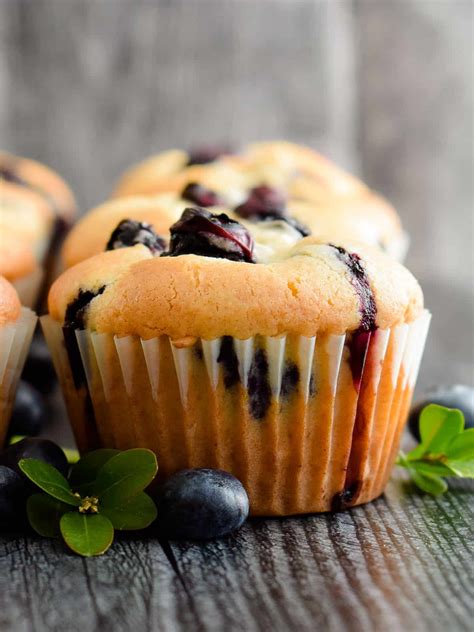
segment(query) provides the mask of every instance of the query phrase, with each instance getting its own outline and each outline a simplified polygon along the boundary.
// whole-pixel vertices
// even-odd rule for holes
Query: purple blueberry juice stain
[[[233,338],[230,336],[224,336],[221,341],[221,344],[219,354],[216,361],[221,364],[223,368],[224,386],[229,389],[240,382],[239,365],[238,358],[234,346]]]
[[[272,394],[269,379],[269,366],[266,352],[262,349],[257,349],[255,353],[250,367],[248,379],[248,388],[250,413],[256,420],[262,420],[266,415],[271,404],[271,398]]]
[[[78,296],[67,306],[63,328],[63,333],[65,346],[68,357],[75,388],[78,389],[85,388],[85,399],[83,403],[83,415],[89,427],[88,437],[94,437],[91,440],[91,448],[100,446],[93,405],[79,348],[75,332],[85,328],[85,320],[87,311],[91,301],[97,296],[103,293],[106,288],[105,285],[94,291],[85,290],[80,290]]]
[[[360,323],[358,329],[352,333],[348,343],[348,347],[350,352],[350,357],[349,361],[355,387],[359,391],[362,374],[368,348],[372,333],[376,331],[376,316],[377,310],[375,300],[368,278],[367,273],[363,265],[360,257],[355,253],[350,253],[342,247],[328,244],[337,251],[338,258],[344,263],[348,270],[350,277],[350,281],[358,296],[359,300]]]
[[[189,183],[183,190],[181,194],[182,198],[192,202],[202,207],[209,207],[223,205],[224,201],[213,191],[197,183]]]
[[[331,511],[340,511],[345,509],[351,506],[357,499],[362,487],[362,481],[354,481],[354,482],[344,487],[343,491],[337,493],[333,496],[331,504]]]
[[[296,390],[300,380],[300,372],[298,366],[294,362],[288,361],[285,364],[285,366],[282,378],[281,390],[281,394],[282,398],[286,399],[290,397],[292,393]]]
[[[85,316],[90,303],[95,297],[103,293],[106,285],[100,287],[97,291],[85,291],[81,289],[77,297],[67,306],[63,328],[63,333],[67,352],[75,386],[77,388],[87,385],[85,373],[75,333],[78,330],[83,330],[85,326]]]

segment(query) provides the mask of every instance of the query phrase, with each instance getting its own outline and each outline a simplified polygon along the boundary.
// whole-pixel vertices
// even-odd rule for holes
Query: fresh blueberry
[[[51,358],[50,352],[44,339],[41,335],[37,334],[33,339],[28,355],[22,375],[22,378],[34,386],[39,391],[44,394],[48,394],[52,392],[57,382],[55,370]]]
[[[56,444],[50,440],[38,438],[26,438],[10,446],[0,454],[0,465],[4,465],[21,474],[18,464],[21,459],[33,458],[41,460],[46,462],[53,466],[65,476],[67,476],[69,467],[66,456],[61,448]]]
[[[413,405],[411,409],[408,423],[408,427],[412,435],[416,440],[420,441],[419,428],[419,416],[423,408],[430,404],[437,404],[449,408],[459,409],[464,414],[465,422],[465,429],[474,428],[474,388],[466,385],[456,384],[458,385],[434,387],[424,392],[422,397]]]
[[[134,246],[138,244],[142,244],[150,250],[153,255],[162,252],[166,246],[166,242],[161,236],[157,235],[150,224],[129,219],[123,219],[117,226],[112,233],[106,246],[106,250],[111,250]]]
[[[176,256],[190,254],[219,258],[224,258],[235,261],[254,263],[253,251],[254,247],[253,238],[244,226],[238,222],[230,219],[226,214],[213,214],[202,208],[187,208],[177,222],[170,227],[171,236],[169,253],[163,253],[169,256]]]
[[[197,183],[189,183],[183,190],[181,194],[182,198],[190,201],[202,207],[209,207],[221,205],[223,204],[223,200],[213,191]]]
[[[203,540],[219,537],[232,532],[239,528],[248,516],[249,506],[248,496],[242,484],[233,475],[221,470],[200,468],[183,470],[173,475],[159,488],[156,498],[158,514],[158,529],[160,534],[171,539],[186,539]]]
[[[0,464],[0,532],[21,528],[25,527],[26,519],[25,504],[29,491],[22,476],[13,470],[6,466]]]
[[[19,435],[36,436],[40,431],[45,420],[46,414],[46,409],[43,397],[31,384],[22,380],[19,384],[13,409],[9,430],[9,435]]]

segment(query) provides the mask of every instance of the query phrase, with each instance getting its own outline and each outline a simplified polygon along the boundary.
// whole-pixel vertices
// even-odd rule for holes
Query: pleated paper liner
[[[43,267],[38,267],[31,273],[26,276],[16,280],[12,283],[18,294],[21,304],[29,308],[35,308],[41,291],[45,275]]]
[[[227,337],[208,341],[198,339],[190,346],[176,347],[167,336],[146,340],[135,336],[119,337],[87,331],[65,330],[47,315],[41,319],[63,390],[79,449],[83,451],[103,446],[120,448],[146,447],[156,451],[161,478],[187,466],[221,468],[239,477],[249,493],[252,515],[284,515],[335,510],[367,502],[382,493],[394,461],[413,391],[431,316],[426,310],[416,322],[372,333],[367,339],[357,376],[351,354],[352,335],[289,336],[280,338],[258,336],[243,341]]]
[[[4,444],[17,386],[26,358],[37,320],[36,316],[29,308],[23,308],[20,317],[14,322],[0,327],[0,448]]]

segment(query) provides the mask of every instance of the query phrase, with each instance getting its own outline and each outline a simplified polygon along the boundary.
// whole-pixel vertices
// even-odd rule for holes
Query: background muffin
[[[0,232],[7,237],[0,246],[0,269],[15,286],[18,290],[23,304],[32,306],[38,301],[42,282],[45,286],[51,277],[57,249],[67,229],[71,224],[75,216],[76,206],[71,192],[63,180],[52,170],[38,162],[4,153],[0,153],[0,185],[2,193],[0,200]]]
[[[7,280],[0,276],[0,446],[2,446],[6,436],[8,425],[17,385],[26,357],[36,323],[36,316],[28,309],[22,308],[17,292]]]
[[[323,158],[311,151],[288,143],[267,143],[256,146],[253,160],[236,158],[233,167],[229,168],[231,158],[218,159],[208,165],[199,165],[201,176],[206,183],[199,182],[199,174],[193,172],[194,182],[186,182],[194,166],[184,166],[178,174],[182,188],[178,191],[152,196],[129,196],[110,201],[94,209],[79,221],[66,240],[63,251],[63,263],[68,267],[104,250],[110,235],[118,222],[126,218],[151,224],[159,234],[166,235],[171,224],[176,221],[186,206],[193,204],[226,212],[229,216],[242,222],[252,234],[257,232],[266,235],[266,244],[272,237],[278,240],[283,228],[289,233],[291,227],[299,231],[299,238],[310,234],[328,238],[353,239],[379,247],[398,257],[402,255],[404,241],[397,216],[391,207],[356,180],[334,168],[334,175]],[[330,171],[328,180],[333,192],[328,196],[328,187],[322,178],[312,183],[307,199],[294,196],[287,187],[296,183],[287,175],[298,173],[298,165],[308,154],[324,173]],[[209,179],[202,174],[223,170],[224,160],[229,162],[224,168],[234,172],[235,179],[216,178],[215,189],[209,187]],[[141,169],[151,181],[157,170],[146,163],[138,169],[139,178],[132,173],[126,182],[141,181]],[[174,175],[167,177],[162,175],[158,178],[160,187],[174,187]],[[304,188],[304,179],[310,177],[316,166],[309,164],[306,175],[301,175],[300,184]],[[169,151],[151,163],[167,159]],[[287,156],[288,147],[295,153],[297,157]],[[277,160],[281,153],[292,160]],[[237,189],[234,185],[237,179],[241,180]],[[267,230],[271,224],[274,230],[272,234]],[[255,184],[259,182],[272,182],[268,184]],[[265,231],[260,229],[264,223]]]
[[[306,147],[283,141],[253,143],[238,154],[233,155],[222,150],[209,148],[190,152],[175,150],[164,152],[143,162],[127,171],[120,180],[114,192],[114,196],[147,195],[168,192],[180,194],[189,183],[198,183],[220,195],[224,205],[231,209],[254,198],[252,191],[263,186],[279,189],[291,207],[292,203],[308,202],[308,210],[314,207],[315,222],[320,215],[323,224],[329,220],[332,225],[342,223],[342,237],[356,238],[380,247],[401,261],[406,254],[407,240],[396,212],[389,203],[358,180],[318,153]],[[358,231],[346,232],[348,222],[357,227],[357,217],[363,226]]]
[[[162,477],[184,467],[210,466],[226,469],[241,479],[250,494],[252,513],[277,515],[328,510],[366,502],[381,493],[390,471],[411,397],[429,320],[418,284],[407,270],[373,248],[352,242],[327,243],[310,236],[274,249],[270,263],[260,263],[258,245],[244,226],[225,217],[197,209],[189,211],[172,227],[168,250],[138,245],[102,253],[69,269],[54,283],[49,296],[50,315],[42,321],[60,378],[79,447],[83,450],[102,445],[121,448],[146,445],[157,453]]]

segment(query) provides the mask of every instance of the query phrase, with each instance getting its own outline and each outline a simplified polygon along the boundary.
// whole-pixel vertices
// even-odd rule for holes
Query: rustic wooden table
[[[369,505],[338,514],[249,521],[237,534],[209,543],[163,542],[154,537],[120,536],[106,556],[86,560],[68,553],[61,543],[32,536],[4,535],[0,537],[0,632],[187,631],[214,631],[359,630],[417,630],[472,630],[474,576],[472,527],[474,510],[472,484],[457,481],[446,495],[435,498],[418,493],[400,474],[392,478],[385,495]]]

